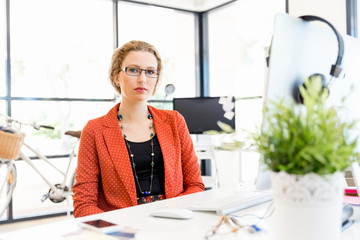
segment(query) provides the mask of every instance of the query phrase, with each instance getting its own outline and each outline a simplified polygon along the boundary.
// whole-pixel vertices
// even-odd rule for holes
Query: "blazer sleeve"
[[[199,165],[198,158],[196,155],[192,139],[190,135],[189,131],[184,118],[181,114],[177,112],[177,120],[178,132],[181,145],[181,150],[182,168],[183,174],[184,192],[177,196],[179,196],[204,191],[205,187],[202,180]]]
[[[100,170],[95,141],[94,127],[91,121],[84,127],[82,132],[81,137],[78,154],[78,160],[75,177],[76,181],[73,187],[73,195],[74,217],[80,217],[104,212],[104,211],[98,207],[98,199],[100,176]]]

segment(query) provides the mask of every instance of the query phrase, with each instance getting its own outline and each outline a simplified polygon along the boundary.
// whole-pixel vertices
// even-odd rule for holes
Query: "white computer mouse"
[[[193,213],[191,210],[180,208],[161,208],[152,212],[150,215],[154,217],[170,218],[177,219],[190,219],[193,217]]]

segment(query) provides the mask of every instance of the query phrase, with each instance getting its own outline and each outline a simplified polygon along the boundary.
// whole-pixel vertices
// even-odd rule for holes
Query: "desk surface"
[[[99,239],[117,239],[117,238],[90,231],[81,229],[77,225],[78,221],[82,221],[100,218],[106,220],[125,226],[129,226],[139,230],[136,235],[137,240],[142,239],[146,240],[153,239],[160,240],[165,239],[180,240],[203,239],[207,231],[218,222],[219,218],[215,213],[199,212],[194,212],[193,218],[189,220],[182,220],[159,218],[149,216],[151,212],[157,209],[167,207],[173,207],[188,208],[192,205],[210,198],[212,199],[222,197],[227,194],[231,195],[235,189],[227,188],[221,188],[193,194],[143,205],[127,208],[81,218],[71,219],[24,229],[6,233],[0,235],[0,240],[8,240],[31,239],[34,237],[37,239],[46,239],[51,240],[58,239],[69,240],[82,239],[86,240]],[[267,220],[260,221],[259,226],[264,230],[258,233],[251,234],[244,230],[241,230],[236,233],[229,233],[225,235],[216,236],[209,239],[254,239],[258,240],[265,239],[269,240],[273,239],[269,225],[271,221],[271,217]],[[360,239],[360,221],[357,221],[355,224],[343,232],[341,236],[341,240],[345,240]],[[253,213],[262,216],[269,205],[268,203],[236,213],[239,215],[246,213]],[[229,227],[224,225],[222,230],[229,232]]]

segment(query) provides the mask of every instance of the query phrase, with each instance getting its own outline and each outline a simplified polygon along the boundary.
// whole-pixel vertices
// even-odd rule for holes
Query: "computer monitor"
[[[229,125],[235,130],[235,97],[196,97],[194,98],[173,98],[173,109],[179,112],[184,117],[188,127],[190,134],[202,134],[206,131],[213,130],[222,131],[218,124],[218,120]]]
[[[329,74],[331,67],[336,61],[338,53],[338,42],[335,34],[330,27],[323,23],[319,22],[310,22],[285,14],[280,13],[276,15],[272,42],[271,47],[268,77],[264,94],[264,105],[269,99],[276,100],[282,98],[286,101],[292,101],[294,88],[303,83],[308,76],[315,73],[324,74],[328,79],[330,95],[329,94],[328,104],[338,110],[340,117],[345,121],[349,120],[360,119],[360,69],[359,65],[360,61],[360,40],[343,34],[341,35],[344,41],[344,53],[342,63],[342,74],[337,78],[330,80]],[[259,171],[257,179],[257,188],[262,189],[270,187],[270,173],[260,161]],[[343,96],[347,97],[346,101],[342,102]]]

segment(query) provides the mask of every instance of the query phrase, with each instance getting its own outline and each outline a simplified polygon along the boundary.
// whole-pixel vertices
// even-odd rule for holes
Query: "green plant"
[[[321,81],[320,77],[305,81],[306,88],[300,86],[300,92],[304,100],[304,105],[296,105],[293,101],[285,102],[283,98],[278,101],[269,101],[269,104],[264,107],[264,125],[261,132],[255,133],[252,136],[255,145],[263,156],[263,160],[270,170],[275,172],[284,171],[291,174],[297,174],[301,175],[313,172],[320,175],[327,174],[331,174],[337,171],[344,171],[357,158],[357,137],[350,139],[349,134],[355,127],[355,121],[348,123],[341,123],[334,108],[327,106],[326,101],[328,97],[328,93],[327,89],[322,90]]]

